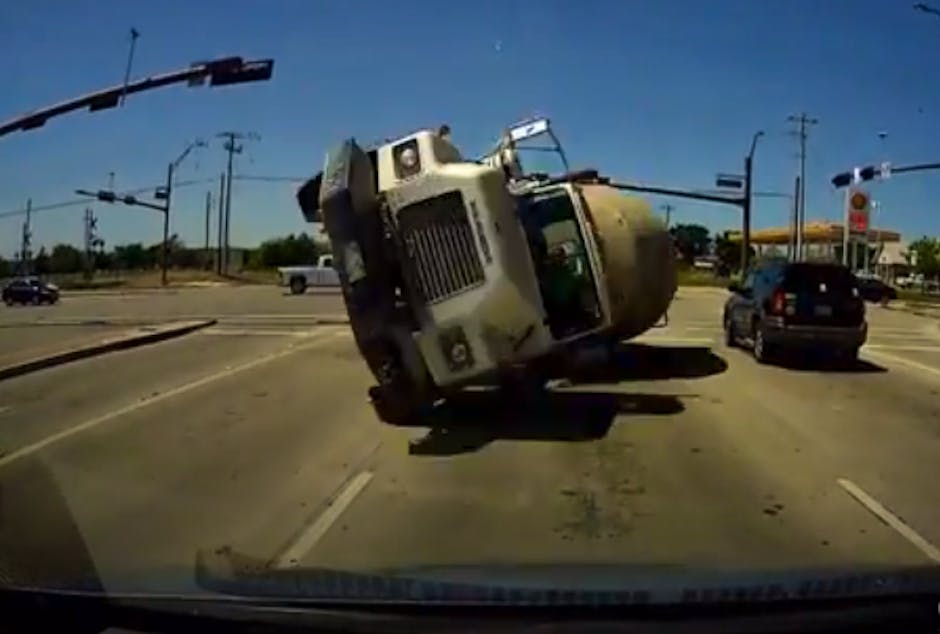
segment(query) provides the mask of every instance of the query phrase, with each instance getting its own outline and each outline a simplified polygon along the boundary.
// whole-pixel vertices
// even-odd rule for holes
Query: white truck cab
[[[295,266],[278,268],[279,286],[287,286],[292,294],[303,294],[308,287],[339,287],[339,278],[333,266],[333,254],[324,254],[319,256],[316,266]]]

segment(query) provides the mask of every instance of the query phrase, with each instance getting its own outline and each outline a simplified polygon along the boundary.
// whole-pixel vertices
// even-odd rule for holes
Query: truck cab
[[[374,401],[397,402],[396,410],[410,410],[413,402],[431,402],[452,390],[473,384],[491,384],[521,369],[529,369],[574,344],[611,331],[612,313],[601,241],[581,184],[570,178],[526,178],[514,152],[513,136],[482,160],[466,160],[451,142],[448,129],[422,130],[364,151],[351,138],[327,155],[323,171],[301,188],[297,199],[308,221],[322,221],[331,239],[334,263],[357,344],[379,384],[370,392]]]

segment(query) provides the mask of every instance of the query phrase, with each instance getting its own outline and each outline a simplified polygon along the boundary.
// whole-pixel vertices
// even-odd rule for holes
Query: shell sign
[[[860,189],[851,189],[848,194],[847,201],[848,207],[847,212],[849,228],[852,233],[866,233],[869,228],[870,199],[867,193]]]

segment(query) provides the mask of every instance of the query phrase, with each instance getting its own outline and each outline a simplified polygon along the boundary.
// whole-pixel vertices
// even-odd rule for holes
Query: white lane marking
[[[334,499],[329,502],[327,508],[298,537],[275,561],[275,568],[290,568],[299,565],[303,558],[327,532],[344,511],[364,489],[371,480],[374,474],[370,471],[362,471],[350,480]]]
[[[894,344],[867,344],[862,348],[866,349],[887,350],[905,350],[931,352],[940,352],[940,346],[936,345],[916,345]]]
[[[936,563],[940,563],[940,550],[920,535],[912,528],[888,510],[879,502],[851,481],[840,477],[836,482],[855,499],[875,515],[921,551],[930,559]]]
[[[98,426],[119,417],[190,391],[216,381],[303,350],[313,348],[337,338],[348,335],[348,331],[339,330],[331,333],[324,332],[324,336],[318,337],[313,341],[302,344],[292,344],[285,349],[253,360],[240,365],[228,366],[223,370],[153,396],[147,397],[135,403],[90,419],[0,457],[0,468],[70,437]]]
[[[896,355],[884,351],[880,349],[876,350],[872,350],[867,346],[863,346],[862,351],[875,358],[904,365],[919,371],[940,376],[940,368],[931,366]]]
[[[651,335],[647,334],[627,341],[627,343],[690,343],[707,344],[714,343],[714,338],[692,337],[680,337],[668,335]]]
[[[285,329],[279,330],[275,329],[231,328],[222,326],[209,328],[200,331],[200,334],[211,336],[288,336],[304,338],[312,336],[317,331],[313,329],[303,330],[291,330]]]

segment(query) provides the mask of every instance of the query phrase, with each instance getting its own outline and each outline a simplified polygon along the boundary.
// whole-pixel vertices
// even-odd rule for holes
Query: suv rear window
[[[801,294],[811,294],[824,293],[834,295],[851,295],[857,283],[854,277],[848,269],[839,265],[807,263],[799,263],[788,266],[785,272],[783,284],[784,290]]]

